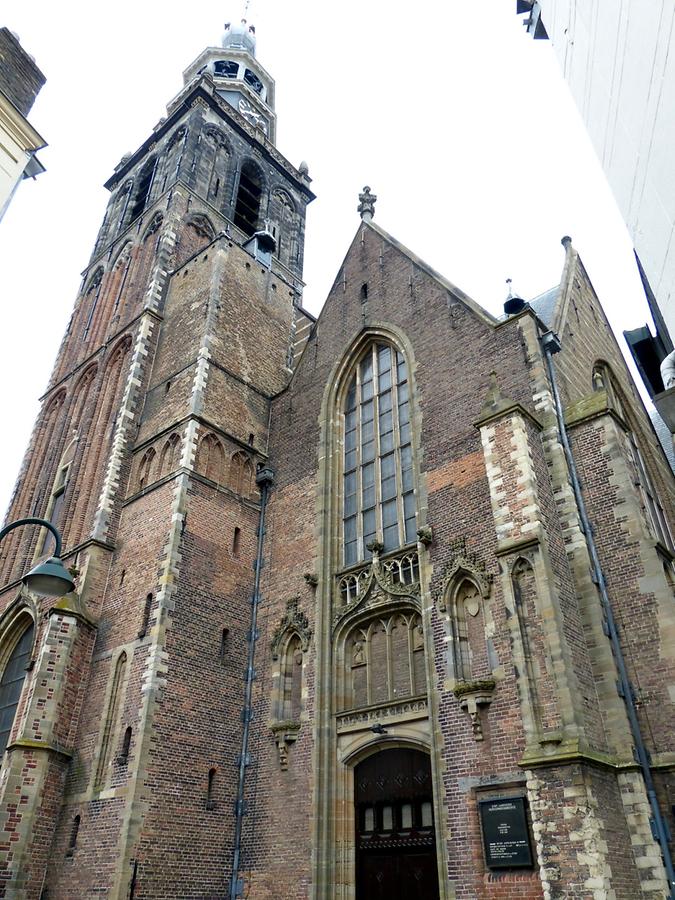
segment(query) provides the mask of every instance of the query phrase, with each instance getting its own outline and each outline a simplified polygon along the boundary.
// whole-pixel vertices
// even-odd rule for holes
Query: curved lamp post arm
[[[55,539],[55,544],[54,557],[61,557],[61,547],[62,541],[60,533],[54,525],[45,519],[33,517],[29,517],[17,520],[9,524],[0,531],[0,541],[11,531],[20,526],[32,524],[41,526],[46,528],[51,532]]]
[[[0,531],[0,541],[11,531],[20,526],[29,525],[38,525],[48,529],[54,537],[55,541],[54,555],[37,565],[21,579],[24,585],[35,593],[46,596],[61,597],[75,588],[74,579],[66,569],[60,557],[61,553],[62,541],[60,533],[52,523],[44,519],[33,517],[28,517],[10,523]]]

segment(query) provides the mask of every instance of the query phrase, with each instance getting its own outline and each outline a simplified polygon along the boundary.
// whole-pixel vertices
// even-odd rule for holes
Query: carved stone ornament
[[[468,682],[461,682],[456,685],[453,691],[463,710],[469,714],[473,736],[476,741],[484,740],[480,715],[480,709],[488,707],[493,700],[496,684],[494,678],[486,678]]]
[[[306,583],[315,588],[318,584],[319,579],[316,573],[305,572],[303,577]]]
[[[447,604],[448,588],[455,582],[459,581],[461,575],[465,574],[470,580],[474,581],[484,600],[489,597],[493,576],[487,572],[483,564],[475,554],[466,551],[454,557],[443,581],[438,602],[438,608],[440,612],[446,612]]]
[[[373,219],[375,203],[377,200],[377,196],[371,193],[371,189],[369,186],[365,186],[359,196],[359,205],[357,209],[363,221],[369,222]]]
[[[433,539],[433,533],[431,525],[421,526],[417,531],[417,536],[420,543],[427,547],[432,543]]]
[[[338,731],[355,726],[369,727],[371,723],[379,722],[388,718],[397,718],[401,717],[412,718],[422,718],[427,714],[428,708],[427,698],[419,698],[387,704],[379,704],[371,708],[347,713],[338,716],[336,722]]]
[[[278,660],[281,646],[285,636],[291,632],[297,633],[300,639],[303,652],[307,651],[312,634],[307,617],[303,612],[298,610],[299,597],[295,597],[287,600],[287,610],[279,625],[275,631],[271,644],[272,655],[274,660]]]
[[[285,771],[288,767],[288,762],[289,748],[297,739],[299,731],[301,726],[299,722],[291,721],[283,721],[272,724],[271,729],[277,746],[280,768]]]
[[[336,584],[336,608],[333,618],[334,629],[347,617],[358,612],[383,606],[401,598],[409,599],[418,611],[420,600],[419,565],[417,552],[413,551],[381,560],[378,542],[372,542],[369,548],[373,555],[371,563],[363,568],[338,576]]]

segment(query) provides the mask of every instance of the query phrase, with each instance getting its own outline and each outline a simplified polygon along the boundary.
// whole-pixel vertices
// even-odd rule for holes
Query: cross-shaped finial
[[[363,221],[369,222],[373,219],[374,213],[374,206],[378,196],[371,194],[371,189],[369,186],[365,186],[362,193],[359,194],[359,202],[358,211]]]

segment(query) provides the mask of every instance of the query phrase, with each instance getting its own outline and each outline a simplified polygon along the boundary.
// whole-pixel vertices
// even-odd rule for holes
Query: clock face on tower
[[[264,117],[245,99],[241,98],[239,101],[238,106],[239,112],[254,126],[261,129],[266,136],[268,133],[268,124]]]

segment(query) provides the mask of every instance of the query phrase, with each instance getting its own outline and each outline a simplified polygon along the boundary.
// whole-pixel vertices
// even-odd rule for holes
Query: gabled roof
[[[555,311],[560,291],[560,285],[556,285],[538,296],[529,302],[529,304],[536,314],[548,328],[553,329]]]
[[[441,286],[448,291],[486,323],[493,325],[497,325],[499,320],[446,278],[431,267],[412,251],[379,226],[372,221],[361,223],[370,228],[382,238],[394,247]]]

